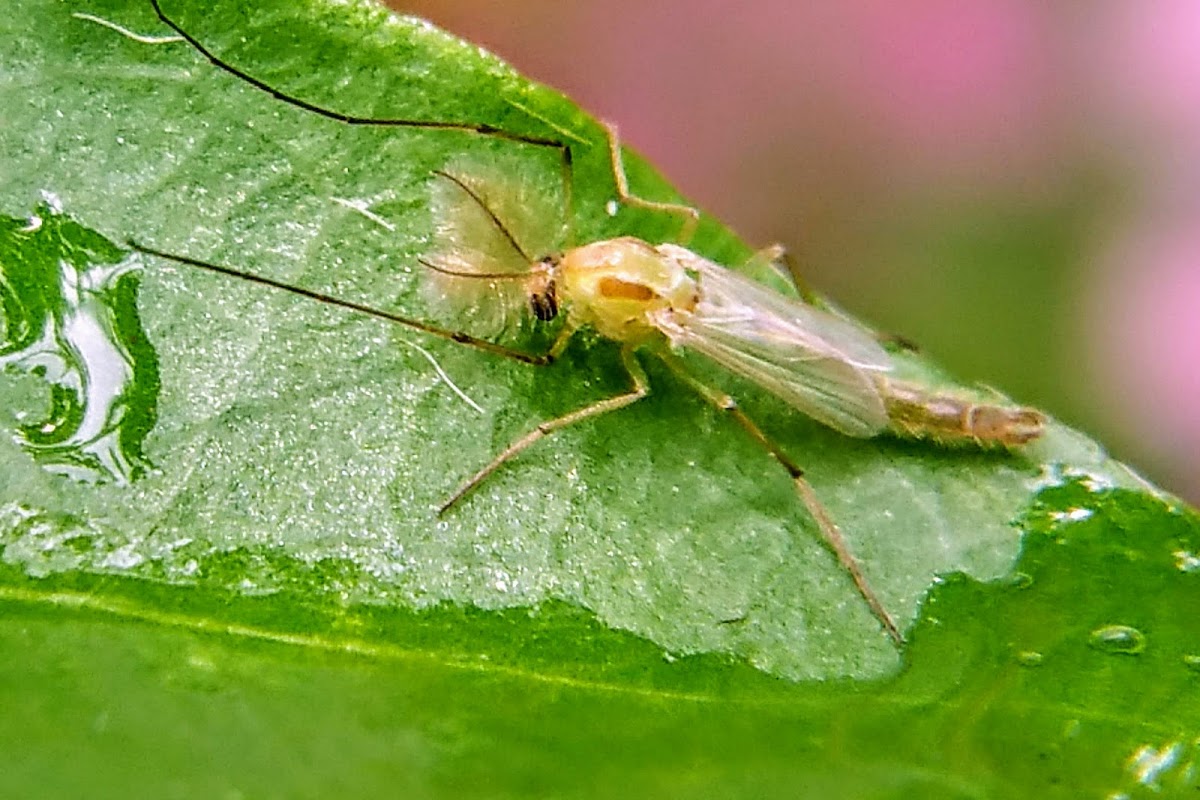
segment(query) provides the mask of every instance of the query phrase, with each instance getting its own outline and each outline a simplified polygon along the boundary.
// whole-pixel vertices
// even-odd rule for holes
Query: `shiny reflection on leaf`
[[[143,440],[155,423],[159,383],[157,358],[140,325],[135,302],[139,283],[138,263],[100,235],[86,229],[45,202],[26,221],[0,216],[0,301],[3,305],[3,338],[0,342],[0,364],[7,370],[36,375],[50,387],[46,410],[14,409],[16,441],[45,469],[80,480],[128,483],[140,477],[150,465],[143,453]]]

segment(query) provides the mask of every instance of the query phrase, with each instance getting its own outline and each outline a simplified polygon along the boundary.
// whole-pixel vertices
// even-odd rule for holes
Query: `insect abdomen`
[[[949,394],[930,391],[908,383],[885,381],[881,388],[893,433],[909,438],[928,439],[944,445],[962,444],[1011,448],[1026,444],[1043,435],[1046,419],[1040,412],[1027,407],[1005,406],[983,403]]]

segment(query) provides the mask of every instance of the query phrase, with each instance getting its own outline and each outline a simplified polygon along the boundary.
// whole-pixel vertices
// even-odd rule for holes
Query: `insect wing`
[[[674,344],[698,351],[733,372],[762,386],[809,416],[848,436],[871,437],[888,427],[888,416],[874,373],[889,371],[892,366],[889,356],[872,337],[850,323],[821,310],[786,297],[732,271],[689,253],[686,266],[699,274],[700,299],[694,310],[687,312],[674,311],[663,318],[661,327]]]

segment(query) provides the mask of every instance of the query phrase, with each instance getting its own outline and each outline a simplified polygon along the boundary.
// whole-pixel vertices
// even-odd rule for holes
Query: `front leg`
[[[441,516],[482,483],[503,465],[540,440],[569,425],[624,408],[645,397],[649,392],[648,378],[633,353],[632,348],[626,346],[621,353],[622,362],[631,380],[633,387],[631,391],[599,401],[557,418],[539,424],[533,429],[510,444],[489,463],[462,484],[439,508],[437,513]]]
[[[686,246],[691,240],[699,223],[700,212],[694,207],[678,203],[651,200],[632,194],[629,189],[628,180],[623,161],[619,136],[616,126],[606,121],[602,121],[608,140],[611,168],[619,200],[624,203],[655,211],[673,214],[684,218],[678,236],[679,244]]]
[[[803,276],[794,258],[782,243],[776,243],[756,251],[747,261],[744,267],[749,268],[765,266],[780,274],[790,282],[802,300],[807,304],[820,308],[825,309],[825,305],[816,294]]]

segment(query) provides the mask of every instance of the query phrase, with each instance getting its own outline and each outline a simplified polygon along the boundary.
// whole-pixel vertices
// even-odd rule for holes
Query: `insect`
[[[568,426],[629,407],[650,393],[649,380],[638,359],[643,352],[657,358],[703,399],[732,418],[789,474],[800,500],[881,626],[898,645],[904,642],[897,624],[871,587],[843,535],[794,460],[743,411],[731,395],[695,377],[675,351],[690,350],[774,394],[799,411],[849,437],[870,437],[885,433],[949,444],[1016,448],[1040,436],[1046,421],[1037,410],[978,402],[891,379],[893,360],[872,334],[809,301],[793,299],[686,248],[700,214],[688,206],[645,199],[630,193],[615,128],[606,125],[612,177],[620,201],[681,217],[680,243],[652,243],[628,236],[572,245],[551,253],[529,251],[487,200],[487,180],[453,164],[435,172],[435,220],[446,233],[443,251],[418,260],[436,280],[459,291],[483,289],[498,304],[518,303],[539,323],[564,318],[558,336],[544,353],[530,353],[480,336],[358,304],[251,273],[130,242],[132,248],[152,256],[268,286],[398,323],[415,330],[529,365],[553,364],[576,332],[585,327],[620,345],[620,359],[629,380],[629,390],[537,424],[464,481],[438,509],[444,514],[509,461],[539,441]],[[450,130],[560,150],[567,207],[570,203],[572,149],[558,140],[513,133],[480,123],[353,117],[280,92],[215,55],[165,14],[157,0],[150,1],[161,20],[218,68],[288,104],[345,124]],[[475,215],[499,244],[484,261],[463,256],[466,215]],[[786,268],[804,297],[802,284],[779,246],[754,255],[754,259]]]

